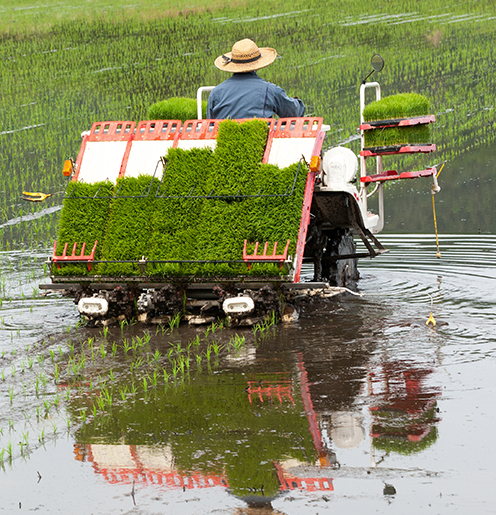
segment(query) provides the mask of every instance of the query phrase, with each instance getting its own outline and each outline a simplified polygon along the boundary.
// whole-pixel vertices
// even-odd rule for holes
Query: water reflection
[[[175,458],[170,445],[161,446],[141,445],[115,444],[74,444],[75,460],[91,463],[95,472],[102,475],[105,480],[111,484],[120,483],[126,484],[157,485],[172,489],[187,489],[221,487],[228,487],[227,479],[221,475],[196,473],[181,473],[176,468]]]
[[[251,504],[257,500],[266,502],[283,492],[293,490],[332,490],[332,478],[297,476],[288,472],[288,467],[297,464],[328,467],[330,463],[322,440],[306,382],[304,367],[300,362],[298,370],[281,370],[269,373],[254,369],[248,372],[231,369],[208,375],[195,376],[180,384],[157,391],[145,402],[113,407],[108,416],[100,417],[82,427],[76,436],[75,459],[91,462],[95,470],[109,482],[136,483],[183,489],[222,487]],[[76,400],[73,409],[78,409]]]
[[[172,334],[151,331],[149,343],[124,351],[134,337],[143,339],[146,328],[140,325],[110,329],[105,339],[102,330],[65,330],[72,304],[54,303],[52,299],[28,299],[31,283],[32,257],[22,268],[18,253],[3,254],[6,266],[14,271],[4,290],[13,298],[3,300],[3,349],[0,388],[4,399],[0,424],[0,451],[14,445],[12,462],[4,450],[5,481],[14,487],[4,489],[12,498],[24,493],[28,469],[41,472],[40,492],[46,492],[46,470],[56,464],[57,470],[74,470],[73,483],[88,482],[88,502],[94,502],[93,512],[110,513],[104,500],[128,510],[134,481],[139,509],[180,506],[184,513],[195,513],[193,501],[199,501],[207,514],[224,507],[229,514],[306,513],[316,503],[322,507],[352,502],[383,503],[418,505],[422,488],[445,492],[454,476],[464,482],[469,475],[473,489],[483,484],[487,474],[480,466],[491,453],[490,435],[486,430],[494,421],[491,398],[491,364],[494,360],[496,240],[494,236],[442,236],[442,259],[438,260],[433,236],[383,236],[389,253],[376,260],[362,261],[359,288],[365,297],[340,296],[323,303],[311,299],[303,305],[298,322],[280,326],[255,339],[251,331],[243,331],[247,342],[238,350],[226,345],[235,334],[227,328],[205,336],[203,330],[184,327]],[[191,348],[203,356],[200,369],[192,358],[190,370],[165,384],[161,376],[163,366],[172,374],[168,353],[181,343],[184,348],[199,335],[202,342]],[[213,351],[208,366],[205,353],[214,342],[222,348],[217,359]],[[112,396],[112,404],[92,412],[106,394]],[[61,445],[67,433],[75,445],[74,454]],[[68,481],[52,491],[59,497],[67,492]],[[431,310],[437,322],[436,328],[425,324]],[[58,385],[53,383],[55,363],[61,375]],[[85,357],[87,365],[76,374],[68,370],[80,366]],[[69,343],[76,344],[74,357],[66,351]],[[491,498],[480,489],[480,504]],[[29,430],[29,448],[21,442]],[[442,505],[437,512],[448,513],[450,507]],[[93,338],[94,360],[87,338]],[[43,434],[47,452],[41,450]],[[151,383],[157,369],[157,385]],[[436,491],[428,500],[436,503]],[[146,376],[148,391],[141,384]],[[95,485],[103,489],[95,496]],[[28,334],[23,327],[32,323]]]
[[[384,361],[373,371],[369,372],[367,379],[367,393],[372,399],[373,404],[369,408],[372,415],[372,422],[370,430],[374,448],[389,452],[393,451],[402,454],[409,454],[421,451],[435,442],[438,436],[436,425],[440,420],[437,415],[437,399],[441,392],[440,387],[428,387],[427,378],[434,370],[421,368],[414,363],[406,361]]]
[[[108,483],[138,484],[164,489],[194,490],[220,488],[241,499],[254,509],[268,509],[272,500],[291,491],[328,493],[334,490],[333,478],[338,474],[342,475],[340,454],[355,451],[372,455],[372,459],[360,465],[364,470],[379,465],[383,458],[375,459],[375,451],[407,453],[419,452],[435,442],[437,434],[436,400],[441,391],[427,380],[433,371],[413,361],[391,360],[377,351],[377,341],[387,334],[384,306],[378,311],[375,303],[346,298],[320,307],[313,314],[318,318],[320,309],[325,319],[279,327],[256,347],[248,343],[244,352],[221,361],[213,370],[188,374],[182,379],[150,390],[141,396],[132,396],[86,423],[76,431],[75,458],[91,463],[96,473],[101,474]],[[80,396],[73,396],[70,411],[76,416],[84,402]],[[129,376],[120,381],[129,382]]]

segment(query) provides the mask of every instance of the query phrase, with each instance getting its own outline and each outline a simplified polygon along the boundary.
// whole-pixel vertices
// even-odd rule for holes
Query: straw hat
[[[231,52],[222,55],[217,58],[214,63],[216,67],[224,71],[238,73],[253,71],[263,68],[271,64],[277,58],[277,53],[275,49],[271,48],[259,48],[251,39],[243,39],[234,44]]]

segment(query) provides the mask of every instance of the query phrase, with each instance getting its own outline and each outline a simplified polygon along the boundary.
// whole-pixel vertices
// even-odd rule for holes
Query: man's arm
[[[304,115],[306,107],[301,99],[288,97],[285,91],[278,86],[271,84],[270,93],[273,97],[274,111],[280,117],[300,117]]]

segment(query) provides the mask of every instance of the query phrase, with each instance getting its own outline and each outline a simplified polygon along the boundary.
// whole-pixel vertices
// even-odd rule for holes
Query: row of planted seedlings
[[[28,457],[31,452],[76,428],[84,432],[84,423],[102,424],[115,405],[150,401],[158,388],[167,389],[191,380],[191,376],[211,372],[218,367],[223,357],[238,357],[250,346],[256,346],[275,329],[276,317],[274,313],[242,335],[226,329],[223,321],[216,322],[192,336],[185,335],[179,330],[180,314],[176,314],[167,326],[159,325],[154,331],[137,329],[139,325],[123,321],[113,330],[106,327],[86,338],[81,338],[82,331],[79,323],[74,327],[68,327],[64,334],[41,341],[20,351],[4,352],[0,356],[0,467],[12,464],[15,459]]]
[[[64,391],[59,390],[54,381],[54,370],[58,372],[57,362],[62,359],[66,351],[63,344],[56,346],[54,336],[41,341],[35,336],[25,337],[26,332],[33,334],[35,330],[29,325],[36,317],[37,302],[32,301],[40,297],[38,282],[44,274],[42,262],[44,256],[36,252],[29,252],[12,251],[0,256],[0,411],[0,465],[11,461],[16,457],[29,455],[32,449],[37,447],[67,431],[70,424],[61,407],[63,398],[67,402]]]
[[[121,334],[117,340],[112,336],[113,332],[107,326],[101,330],[99,339],[89,338],[81,345],[78,354],[72,351],[68,361],[64,379],[75,392],[71,396],[71,416],[76,423],[83,424],[87,421],[103,423],[115,405],[142,402],[148,402],[159,388],[166,389],[178,386],[184,382],[191,380],[192,375],[210,373],[218,367],[223,357],[238,357],[246,352],[247,346],[257,346],[273,329],[276,323],[276,317],[273,313],[263,321],[253,327],[252,331],[239,334],[228,330],[224,320],[213,323],[197,333],[194,337],[184,337],[178,329],[182,317],[178,314],[170,320],[168,326],[158,325],[154,331],[146,330],[139,335],[126,336],[124,327],[128,325],[126,321],[122,321],[118,330]]]
[[[53,336],[21,349],[15,348],[7,353],[4,349],[0,355],[0,467],[12,463],[14,459],[28,457],[32,451],[68,432],[71,424],[70,420],[62,408],[62,404],[69,401],[70,391],[62,389],[59,383],[61,367],[67,353],[66,345],[56,345]]]
[[[30,37],[2,37],[0,48],[0,86],[2,105],[0,112],[0,188],[4,193],[0,199],[0,225],[17,217],[60,204],[65,183],[61,173],[64,159],[79,152],[81,130],[89,129],[95,120],[143,120],[150,105],[165,98],[184,96],[194,97],[198,86],[216,84],[228,77],[213,66],[214,59],[228,50],[231,43],[253,31],[253,23],[220,23],[208,14],[162,18],[145,23],[138,19],[120,23],[114,21],[74,22],[55,24],[51,32]],[[398,26],[367,17],[375,8],[358,0],[343,13],[332,12],[323,6],[312,6],[313,16],[302,14],[256,21],[257,42],[263,46],[274,46],[284,58],[260,72],[261,76],[284,87],[290,96],[297,95],[306,102],[308,114],[324,117],[324,122],[331,125],[329,137],[333,146],[354,137],[359,121],[357,88],[368,68],[370,56],[381,48],[387,65],[378,78],[386,95],[401,92],[418,92],[430,98],[438,119],[433,135],[439,151],[434,159],[441,162],[474,147],[489,145],[495,138],[493,101],[495,89],[491,67],[495,51],[492,42],[492,16],[484,16],[493,8],[489,2],[478,2],[477,11],[465,19],[455,18],[466,10],[461,3],[437,19],[409,20],[400,4],[391,7],[390,15],[402,16],[410,36],[406,38]],[[9,224],[0,230],[0,243],[5,249],[6,243],[27,244],[36,231],[38,241],[46,242],[54,232],[52,224],[32,221],[24,227]],[[52,197],[40,204],[21,204],[22,189],[52,193]],[[440,9],[441,2],[422,2],[417,8],[424,12]],[[427,165],[434,160],[426,156]],[[233,8],[232,16],[240,14]]]
[[[38,282],[46,276],[48,270],[44,263],[46,260],[44,253],[14,251],[7,253],[0,253],[0,309],[4,303],[16,299],[21,301],[30,298],[38,298],[40,294],[38,286]],[[1,325],[5,324],[0,320]]]

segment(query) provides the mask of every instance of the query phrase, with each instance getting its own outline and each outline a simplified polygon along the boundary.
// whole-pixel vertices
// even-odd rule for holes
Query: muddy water
[[[0,314],[0,451],[2,455],[0,511],[35,510],[45,513],[277,513],[384,512],[418,513],[419,507],[437,513],[492,513],[496,508],[493,431],[496,421],[494,370],[496,322],[496,236],[442,236],[442,259],[436,259],[435,239],[427,236],[382,236],[389,253],[376,260],[361,262],[361,279],[356,290],[363,296],[346,294],[326,301],[304,302],[299,321],[256,332],[218,329],[205,335],[205,329],[146,328],[137,325],[111,329],[108,333],[76,327],[78,319],[72,302],[58,297],[34,297],[45,253],[2,253],[2,304]],[[191,366],[183,372],[177,367],[185,351],[170,351],[190,346]],[[85,355],[85,369],[77,376],[70,373],[70,365]],[[124,351],[124,343],[140,340],[140,349]],[[170,352],[176,363],[176,376],[166,355]],[[169,374],[167,382],[161,374],[164,366]],[[436,326],[425,324],[431,314]]]

